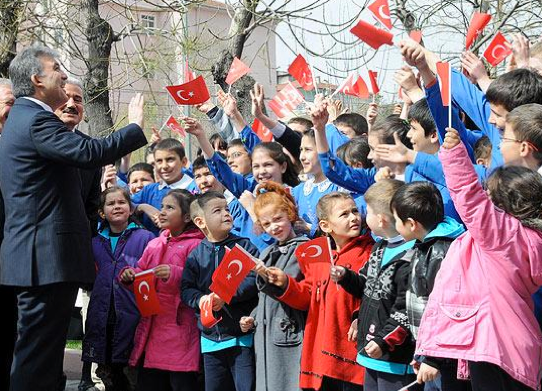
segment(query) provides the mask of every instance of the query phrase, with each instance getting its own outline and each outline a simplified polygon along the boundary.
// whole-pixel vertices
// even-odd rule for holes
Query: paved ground
[[[78,387],[80,379],[82,362],[81,359],[81,351],[74,349],[65,349],[64,367],[64,371],[67,375],[67,379],[66,391],[78,391]],[[95,388],[97,389],[91,391],[95,391],[102,390],[99,388]]]

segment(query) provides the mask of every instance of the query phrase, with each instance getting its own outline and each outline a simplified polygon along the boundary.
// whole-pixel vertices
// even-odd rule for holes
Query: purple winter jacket
[[[132,223],[128,227],[119,238],[113,253],[107,229],[101,231],[97,236],[92,239],[92,247],[97,270],[97,274],[89,305],[82,350],[82,360],[99,363],[128,363],[133,344],[133,338],[139,319],[139,312],[136,305],[133,292],[123,288],[118,280],[119,271],[128,266],[135,267],[142,255],[147,245],[155,236],[150,232]],[[106,333],[107,324],[112,300],[115,311],[115,322],[112,336]],[[111,358],[106,357],[107,338],[112,339],[111,352]]]

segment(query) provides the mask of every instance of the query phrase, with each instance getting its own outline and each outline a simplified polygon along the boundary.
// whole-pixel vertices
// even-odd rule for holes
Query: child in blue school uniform
[[[193,165],[194,181],[200,194],[204,194],[210,191],[215,191],[221,194],[223,194],[227,202],[228,209],[233,219],[233,227],[231,232],[236,235],[242,236],[241,232],[243,231],[242,223],[245,212],[242,206],[236,198],[227,190],[224,187],[211,172],[204,157],[200,156],[194,160]]]
[[[407,135],[411,127],[407,121],[401,119],[397,116],[390,116],[375,124],[369,132],[368,141],[371,150],[368,156],[376,167],[368,169],[357,169],[350,167],[331,153],[325,134],[325,130],[322,126],[323,121],[319,121],[319,126],[315,124],[317,148],[323,171],[330,180],[342,187],[350,191],[363,194],[375,181],[375,176],[379,168],[387,167],[389,175],[406,182],[421,181],[431,181],[424,171],[432,168],[427,166],[415,171],[412,164],[396,163],[389,159],[383,159],[381,151],[389,153],[389,150],[385,147],[377,151],[379,147],[387,145],[394,146],[398,144],[402,146],[407,150],[412,152],[412,145]],[[440,183],[435,183],[444,200],[445,214],[457,220],[459,217],[451,200],[448,189]],[[325,118],[326,114],[325,103],[321,102],[319,111]],[[313,123],[316,118],[313,114]]]
[[[161,180],[146,186],[140,191],[132,196],[132,201],[136,206],[136,212],[143,213],[142,224],[157,236],[160,230],[158,226],[158,216],[162,201],[169,191],[173,189],[182,189],[193,190],[195,186],[191,177],[183,173],[183,169],[186,165],[186,160],[185,151],[183,146],[179,141],[172,138],[167,138],[158,142],[153,150],[155,171]]]
[[[299,181],[290,159],[286,155],[279,143],[271,142],[258,144],[254,149],[252,155],[252,163],[253,177],[249,178],[233,172],[227,163],[215,152],[210,144],[200,123],[195,119],[184,117],[186,131],[195,136],[201,147],[209,168],[215,177],[240,201],[247,213],[243,219],[243,230],[241,234],[250,238],[259,249],[264,249],[275,241],[267,234],[257,234],[253,227],[256,220],[252,206],[254,202],[253,192],[257,184],[272,181],[287,186],[296,186]]]

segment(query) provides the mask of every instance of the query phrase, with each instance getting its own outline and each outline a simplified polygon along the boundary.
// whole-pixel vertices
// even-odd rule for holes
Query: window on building
[[[155,16],[153,15],[141,15],[141,26],[144,28],[155,28]]]

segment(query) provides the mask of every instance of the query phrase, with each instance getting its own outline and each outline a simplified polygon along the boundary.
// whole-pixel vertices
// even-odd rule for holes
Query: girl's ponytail
[[[542,232],[542,176],[537,172],[525,167],[515,166],[498,167],[488,179],[486,183],[492,201],[496,206],[518,219],[526,227]]]

